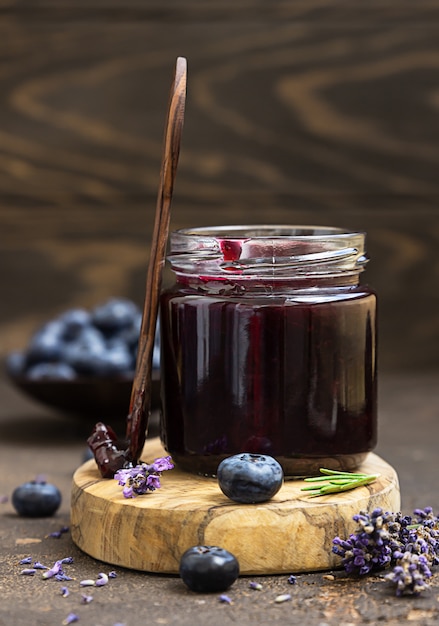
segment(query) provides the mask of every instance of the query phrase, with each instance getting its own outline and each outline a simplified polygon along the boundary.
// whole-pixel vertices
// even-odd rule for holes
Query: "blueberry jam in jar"
[[[370,288],[360,285],[359,277],[367,262],[364,234],[330,227],[260,225],[186,229],[172,232],[169,260],[176,277],[176,284],[161,295],[162,395],[161,435],[163,444],[179,467],[198,474],[215,475],[218,465],[225,457],[243,452],[265,454],[275,457],[287,476],[310,475],[322,467],[346,470],[354,470],[376,445],[376,296]]]

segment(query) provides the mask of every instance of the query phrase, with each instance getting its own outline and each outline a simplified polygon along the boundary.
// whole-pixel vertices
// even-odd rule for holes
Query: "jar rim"
[[[176,229],[172,234],[179,236],[196,237],[212,237],[227,236],[227,239],[235,239],[250,238],[258,240],[274,239],[279,238],[293,240],[308,240],[323,238],[328,239],[341,239],[358,236],[364,237],[366,232],[353,230],[332,226],[316,225],[258,224],[252,224],[244,225],[238,224],[234,225],[208,226]]]
[[[170,239],[170,253],[168,258],[175,273],[197,272],[206,275],[250,277],[255,276],[267,276],[280,277],[289,275],[326,276],[330,274],[357,274],[362,271],[368,259],[364,249],[365,233],[351,231],[336,227],[275,225],[229,225],[188,228],[172,231]]]

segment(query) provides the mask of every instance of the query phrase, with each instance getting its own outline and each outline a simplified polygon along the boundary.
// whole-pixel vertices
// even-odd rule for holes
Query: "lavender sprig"
[[[376,509],[371,513],[361,512],[353,517],[359,526],[356,533],[351,534],[348,539],[333,538],[333,552],[342,557],[342,563],[347,573],[351,575],[363,576],[369,573],[392,567],[392,571],[384,577],[396,586],[396,595],[400,596],[405,593],[417,595],[427,588],[432,566],[439,564],[439,520],[433,513],[431,506],[421,510],[417,508],[414,512],[414,518],[397,513],[384,512],[380,509]]]
[[[118,480],[118,484],[124,487],[123,494],[125,498],[133,498],[137,495],[142,495],[155,490],[161,487],[160,478],[162,472],[168,470],[173,469],[174,466],[170,456],[158,458],[151,464],[142,463],[131,468],[121,469],[115,473],[114,478]]]

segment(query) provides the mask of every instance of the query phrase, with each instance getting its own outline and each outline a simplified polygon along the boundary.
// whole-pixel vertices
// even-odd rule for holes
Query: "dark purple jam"
[[[226,287],[223,294],[178,283],[175,287],[163,293],[161,301],[162,357],[162,441],[174,460],[183,470],[210,475],[215,474],[218,464],[224,457],[242,452],[263,453],[276,457],[289,477],[314,473],[321,467],[349,470],[356,468],[376,443],[376,299],[374,293],[364,286],[330,287],[325,289],[263,295],[228,292]]]

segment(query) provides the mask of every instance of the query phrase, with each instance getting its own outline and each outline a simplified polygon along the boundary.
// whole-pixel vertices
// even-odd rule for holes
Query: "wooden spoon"
[[[126,432],[128,447],[125,451],[117,448],[117,438],[113,430],[101,422],[95,425],[93,432],[87,440],[103,477],[112,477],[116,471],[129,463],[137,464],[145,443],[149,418],[152,389],[152,360],[162,278],[169,228],[171,202],[179,155],[185,107],[187,75],[187,63],[185,58],[177,57],[174,79],[171,88],[164,135],[163,150],[151,252],[146,281],[146,288],[135,375],[133,383]]]
[[[129,455],[134,462],[138,460],[142,452],[147,432],[151,398],[152,380],[152,359],[161,285],[169,228],[171,202],[179,155],[185,107],[187,74],[186,58],[178,57],[176,64],[175,75],[171,90],[164,139],[162,161],[151,252],[147,275],[143,316],[140,334],[136,371],[131,394],[130,411],[127,420],[127,429],[126,434],[129,441]]]

